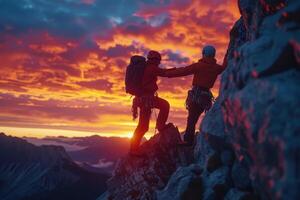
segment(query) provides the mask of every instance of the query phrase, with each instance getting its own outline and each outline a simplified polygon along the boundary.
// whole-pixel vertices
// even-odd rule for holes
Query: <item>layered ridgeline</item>
[[[191,150],[177,147],[176,143],[180,135],[176,128],[171,128],[152,138],[142,146],[142,151],[146,151],[148,156],[141,158],[124,157],[118,164],[112,177],[108,182],[108,191],[98,199],[159,199],[163,200],[196,199],[224,199],[229,200],[252,199],[285,199],[289,200],[298,199],[300,195],[300,134],[300,92],[299,88],[300,82],[299,66],[300,62],[300,0],[238,0],[241,17],[235,24],[230,34],[230,42],[226,59],[227,69],[222,75],[220,95],[213,107],[206,115],[201,125],[195,148]],[[192,154],[194,159],[183,159]]]
[[[79,165],[89,171],[95,172],[106,173],[111,173],[113,170],[118,159],[126,154],[129,148],[130,142],[130,138],[112,137],[104,137],[96,135],[91,136],[83,137],[65,137],[61,136],[57,137],[33,138],[25,137],[23,139],[37,146],[45,145],[49,145],[62,146],[73,161],[75,161]]]
[[[55,146],[35,146],[22,139],[8,136],[0,132],[0,199],[3,200],[54,200],[79,199],[92,200],[97,198],[105,189],[105,182],[108,176],[103,174],[89,172],[75,164],[70,158],[63,147]]]

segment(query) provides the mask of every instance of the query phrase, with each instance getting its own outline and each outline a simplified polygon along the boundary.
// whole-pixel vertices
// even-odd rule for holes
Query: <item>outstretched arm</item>
[[[165,75],[170,78],[174,77],[178,77],[191,75],[195,73],[196,71],[195,67],[197,66],[194,64],[190,65],[185,67],[179,68],[172,69],[174,70],[167,71]]]
[[[175,70],[176,68],[165,69],[161,68],[157,68],[156,73],[157,76],[165,77],[169,77],[166,75],[171,71]]]

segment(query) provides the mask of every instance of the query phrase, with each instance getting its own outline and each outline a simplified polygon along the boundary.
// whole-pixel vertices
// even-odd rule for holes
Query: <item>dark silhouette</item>
[[[156,93],[158,89],[157,82],[157,77],[159,76],[166,77],[165,73],[169,70],[165,69],[159,68],[159,65],[161,61],[161,56],[159,52],[155,51],[150,51],[147,56],[147,60],[143,70],[143,59],[139,56],[133,56],[131,60],[131,64],[136,68],[136,73],[134,69],[130,69],[130,65],[128,66],[126,74],[126,81],[130,82],[135,77],[138,82],[126,85],[126,91],[134,96],[132,108],[134,118],[137,118],[138,109],[139,107],[139,120],[138,124],[131,141],[130,154],[133,155],[143,155],[138,150],[142,138],[149,128],[149,123],[152,109],[156,108],[160,110],[157,118],[156,124],[156,128],[159,132],[163,130],[166,126],[166,122],[168,117],[169,111],[169,103],[165,100],[159,97]],[[138,80],[138,76],[142,76],[141,80]],[[135,87],[137,89],[131,89],[130,86],[134,88]],[[132,86],[135,84],[137,84],[136,86]]]
[[[184,137],[184,142],[181,144],[189,146],[194,145],[195,126],[201,114],[205,111],[209,110],[212,105],[213,96],[210,90],[213,86],[217,77],[224,69],[224,67],[216,63],[215,55],[216,51],[213,46],[206,46],[203,48],[202,55],[203,57],[198,62],[188,66],[181,68],[176,68],[165,73],[169,77],[178,77],[190,75],[194,75],[192,85],[193,85],[192,89],[188,91],[188,96],[186,100],[186,105],[188,112],[188,116],[186,129]]]

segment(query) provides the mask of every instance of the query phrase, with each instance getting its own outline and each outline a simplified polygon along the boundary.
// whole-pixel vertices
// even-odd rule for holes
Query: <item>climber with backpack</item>
[[[184,141],[178,145],[187,146],[194,146],[195,126],[199,118],[202,113],[207,111],[211,108],[214,98],[210,90],[213,86],[215,82],[218,75],[223,71],[225,67],[217,64],[215,59],[216,49],[212,46],[208,45],[203,48],[202,53],[202,58],[197,62],[188,66],[174,69],[170,71],[166,72],[167,77],[171,78],[184,76],[193,75],[192,89],[188,91],[188,95],[186,101],[186,107],[188,111],[188,116],[186,128],[184,136]]]
[[[156,108],[160,110],[157,118],[156,125],[156,129],[160,132],[167,127],[166,122],[168,117],[170,105],[167,101],[157,96],[157,92],[158,88],[157,84],[158,76],[165,77],[165,73],[169,70],[160,68],[159,65],[161,61],[161,56],[159,52],[155,51],[149,51],[147,56],[147,60],[141,56],[132,56],[129,64],[126,70],[125,82],[125,86],[126,92],[134,96],[132,107],[133,119],[139,118],[138,124],[134,132],[131,142],[130,151],[130,155],[137,156],[141,156],[142,154],[139,150],[139,146],[142,138],[149,128],[149,125],[152,109]],[[139,110],[139,116],[138,113],[138,108]]]

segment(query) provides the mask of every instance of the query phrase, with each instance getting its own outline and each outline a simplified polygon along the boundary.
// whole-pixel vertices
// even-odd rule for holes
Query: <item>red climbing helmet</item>
[[[161,56],[159,52],[152,50],[150,51],[149,52],[147,56],[147,59],[150,60],[154,59],[161,60]]]

